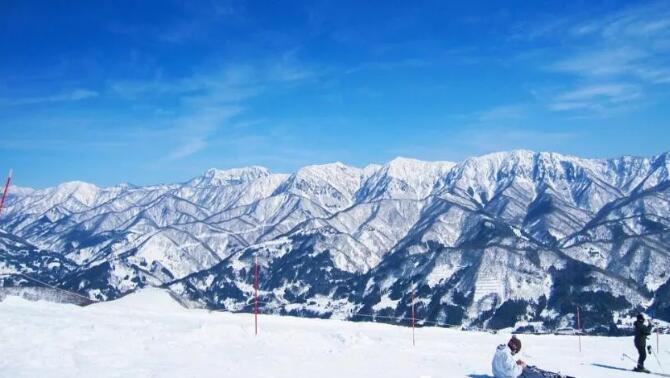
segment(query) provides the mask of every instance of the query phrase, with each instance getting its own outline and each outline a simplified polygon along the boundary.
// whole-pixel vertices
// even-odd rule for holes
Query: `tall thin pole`
[[[581,342],[581,331],[580,314],[580,310],[579,306],[576,307],[577,319],[577,328],[579,344],[579,351],[581,354],[582,349]]]
[[[10,169],[4,188],[4,189],[1,200],[0,201],[0,215],[3,208],[8,190],[10,186],[12,177],[13,171]]]
[[[656,351],[657,353],[660,351],[659,346],[659,328],[660,328],[657,324],[656,326]],[[652,313],[649,320],[651,324],[654,324],[655,322],[653,315],[655,315],[656,314]]]
[[[254,283],[255,294],[254,309],[255,331],[255,335],[259,334],[258,333],[258,295],[259,275],[258,262],[258,258],[259,257],[255,256],[255,260]]]
[[[415,290],[413,282],[412,284],[411,303],[412,333],[412,338],[413,346],[415,346],[415,322],[416,324],[415,315]]]

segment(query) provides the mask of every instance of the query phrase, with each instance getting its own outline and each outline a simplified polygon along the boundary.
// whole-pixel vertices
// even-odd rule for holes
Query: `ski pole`
[[[658,356],[656,352],[652,353],[652,349],[650,345],[648,349],[649,351],[649,353],[653,355],[659,366],[662,372],[665,372]]]
[[[650,316],[650,323],[656,326],[656,350],[658,351],[660,350],[659,345],[659,325],[656,321],[653,316]]]
[[[635,363],[637,363],[637,361],[633,359],[633,358],[629,356],[625,353],[624,354],[623,352],[621,360],[622,358],[622,361],[625,357],[626,358]]]

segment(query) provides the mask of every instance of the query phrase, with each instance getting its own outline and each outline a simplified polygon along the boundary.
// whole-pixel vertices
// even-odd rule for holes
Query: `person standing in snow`
[[[650,320],[647,320],[645,325],[645,316],[641,313],[637,315],[637,319],[634,323],[634,344],[638,352],[639,356],[638,361],[638,365],[634,369],[634,371],[650,373],[644,366],[644,363],[646,359],[647,354],[646,347],[646,343],[647,337],[651,334],[652,330],[652,325]]]
[[[523,360],[515,360],[514,356],[521,350],[521,342],[514,334],[507,344],[498,346],[492,362],[492,370],[495,378],[572,378],[561,374],[545,371],[532,366],[528,366]]]

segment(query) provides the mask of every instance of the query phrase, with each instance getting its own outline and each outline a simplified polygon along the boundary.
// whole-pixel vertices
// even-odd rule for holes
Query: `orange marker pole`
[[[13,171],[10,169],[4,188],[4,189],[1,200],[0,201],[0,215],[3,208],[8,191],[9,188],[11,183]]]

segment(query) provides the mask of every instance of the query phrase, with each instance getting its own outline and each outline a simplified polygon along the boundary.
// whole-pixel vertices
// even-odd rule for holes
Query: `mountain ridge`
[[[205,306],[240,311],[248,308],[250,256],[263,256],[263,295],[279,314],[288,298],[296,302],[292,311],[317,316],[334,316],[356,319],[356,314],[366,312],[402,316],[406,311],[407,282],[415,282],[422,305],[417,311],[424,322],[445,318],[469,327],[529,326],[550,329],[571,323],[568,307],[591,303],[592,329],[616,328],[617,319],[648,307],[669,317],[668,300],[655,294],[668,286],[670,231],[670,161],[668,152],[649,158],[584,159],[555,153],[517,150],[472,157],[461,162],[428,162],[400,157],[385,164],[356,168],[338,162],[304,167],[291,174],[278,174],[259,166],[223,170],[211,169],[183,183],[142,187],[121,185],[103,188],[75,181],[47,189],[11,191],[0,227],[34,247],[29,254],[58,255],[64,268],[46,272],[51,282],[104,301],[145,286],[165,286]],[[29,284],[11,273],[23,268],[38,273],[44,268],[31,257],[22,265],[1,266],[6,272],[0,283],[5,286]],[[379,307],[390,300],[397,301],[395,308]],[[613,314],[609,318],[596,314],[603,309]],[[0,255],[12,255],[11,248],[5,246]]]

